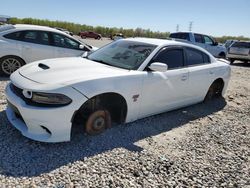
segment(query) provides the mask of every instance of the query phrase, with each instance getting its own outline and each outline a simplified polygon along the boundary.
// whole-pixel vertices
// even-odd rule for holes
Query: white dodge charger
[[[230,66],[224,61],[215,59],[211,54],[199,47],[189,44],[169,40],[134,38],[132,39],[122,39],[112,43],[84,57],[63,58],[38,61],[22,67],[11,75],[11,81],[6,88],[6,94],[8,105],[6,112],[9,120],[24,136],[36,140],[46,142],[61,142],[70,140],[73,125],[80,125],[89,134],[99,134],[116,123],[125,123],[156,114],[179,108],[223,95],[226,90],[230,76]]]

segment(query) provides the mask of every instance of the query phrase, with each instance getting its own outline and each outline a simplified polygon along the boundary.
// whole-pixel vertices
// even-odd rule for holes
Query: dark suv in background
[[[96,33],[91,31],[81,31],[83,32],[79,32],[79,36],[82,38],[92,38],[100,40],[102,38],[101,34]]]

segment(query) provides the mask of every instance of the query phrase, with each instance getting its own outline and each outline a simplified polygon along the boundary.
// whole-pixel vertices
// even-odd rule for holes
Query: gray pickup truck
[[[188,41],[188,42],[201,47],[205,49],[209,52],[214,56],[220,58],[225,58],[226,56],[226,48],[222,45],[218,44],[212,37],[205,35],[196,33],[188,32],[178,32],[174,33],[171,33],[169,37],[175,39],[180,39],[184,41]]]

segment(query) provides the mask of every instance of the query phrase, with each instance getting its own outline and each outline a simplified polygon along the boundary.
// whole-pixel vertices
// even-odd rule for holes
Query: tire
[[[213,98],[217,98],[222,97],[222,92],[224,85],[225,84],[218,81],[215,81],[209,88],[204,100],[206,102],[212,100]]]
[[[245,59],[244,64],[248,64],[248,60],[246,60]]]
[[[220,58],[225,59],[226,59],[226,54],[223,52],[222,51],[219,55]]]
[[[111,117],[109,111],[105,110],[98,110],[94,112],[89,116],[85,126],[85,130],[87,134],[92,135],[97,135],[105,131],[105,129],[110,128],[111,126]]]
[[[14,72],[25,64],[25,63],[21,58],[14,56],[6,56],[0,59],[0,71],[1,75],[8,76],[9,76]]]
[[[100,40],[102,38],[99,36],[95,38],[98,40]]]
[[[235,60],[233,59],[229,59],[231,65],[232,64],[233,64]]]

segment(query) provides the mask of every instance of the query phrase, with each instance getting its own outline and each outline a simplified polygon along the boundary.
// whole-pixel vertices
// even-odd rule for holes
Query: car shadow
[[[10,124],[7,119],[4,111],[0,112],[0,160],[0,174],[10,177],[37,176],[41,174],[49,172],[63,166],[80,160],[83,161],[90,157],[121,147],[131,151],[138,152],[142,151],[144,148],[137,146],[135,142],[179,127],[184,125],[191,121],[204,117],[213,113],[219,111],[225,107],[226,103],[225,99],[216,99],[209,102],[197,104],[192,106],[142,119],[131,123],[116,126],[102,134],[97,136],[88,136],[80,133],[75,135],[71,142],[59,143],[44,143],[33,141],[24,137],[14,128]]]

